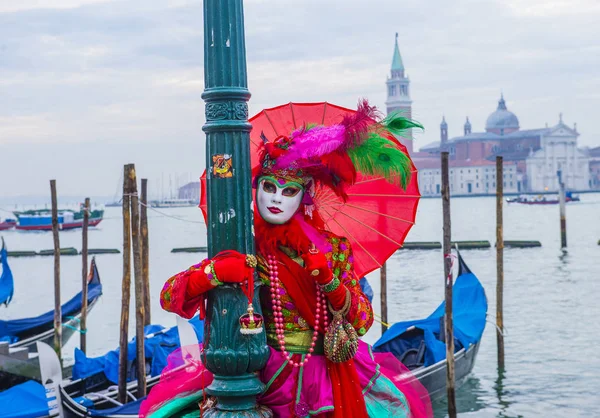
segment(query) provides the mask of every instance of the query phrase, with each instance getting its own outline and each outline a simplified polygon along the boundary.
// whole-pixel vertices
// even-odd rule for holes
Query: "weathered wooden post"
[[[140,230],[141,240],[142,266],[143,287],[144,303],[144,325],[149,325],[151,321],[150,294],[149,273],[149,244],[148,231],[147,208],[148,201],[147,200],[147,179],[141,179],[141,197],[140,201],[141,205],[140,210]]]
[[[131,260],[131,236],[130,213],[130,197],[131,195],[129,173],[129,165],[124,165],[122,209],[123,223],[123,267],[122,290],[121,316],[120,319],[120,340],[118,388],[118,399],[120,403],[127,403],[126,385],[127,373],[127,355],[129,316],[130,296],[131,268],[130,264]]]
[[[387,329],[388,320],[387,309],[387,268],[385,262],[380,269],[380,282],[381,290],[380,288],[381,310],[381,318],[382,336]]]
[[[55,303],[54,312],[54,349],[62,363],[61,349],[62,345],[62,316],[61,307],[60,284],[60,252],[59,229],[58,214],[57,199],[56,180],[50,180],[52,213],[52,225],[54,249],[54,299]]]
[[[249,137],[251,126],[248,121],[248,102],[250,95],[247,86],[247,80],[242,0],[204,0],[204,62],[205,90],[202,96],[206,103],[205,111],[206,123],[203,127],[206,137],[208,223],[207,227],[209,258],[223,250],[233,249],[245,254],[254,254],[251,172]],[[206,389],[209,394],[217,397],[217,404],[205,413],[203,417],[271,417],[271,411],[257,406],[256,397],[264,388],[256,372],[265,366],[269,354],[264,331],[255,335],[242,335],[239,331],[239,319],[246,311],[248,303],[247,298],[237,286],[223,285],[209,292],[205,325],[203,361],[209,371],[214,374],[214,382]],[[258,291],[254,293],[254,310],[261,313]],[[235,213],[236,216],[227,216],[217,223],[218,213]],[[225,161],[224,169],[215,164]]]
[[[136,316],[136,352],[137,374],[137,393],[138,397],[142,397],[146,395],[146,385],[145,354],[144,347],[145,343],[144,334],[144,323],[145,319],[144,302],[145,298],[143,290],[144,286],[142,272],[142,256],[140,244],[141,240],[140,233],[140,219],[139,200],[137,192],[137,180],[134,164],[128,164],[128,174],[131,193],[130,209],[131,211],[131,226],[132,232],[131,236],[133,251],[134,278]]]
[[[560,221],[561,243],[561,248],[563,249],[567,248],[566,218],[566,206],[565,185],[562,179],[562,171],[560,168],[557,172],[559,187],[559,195],[560,217]]]
[[[86,336],[87,328],[86,321],[87,317],[88,295],[88,232],[90,199],[86,197],[83,210],[84,212],[83,217],[82,240],[82,248],[81,252],[82,256],[82,308],[80,320],[80,349],[86,354]]]
[[[450,418],[456,418],[455,381],[454,344],[452,306],[452,288],[453,284],[452,269],[451,246],[451,231],[450,200],[448,152],[441,152],[441,190],[443,209],[443,247],[444,263],[445,285],[445,325],[446,347],[447,371],[446,382],[448,406],[448,414]]]
[[[503,266],[503,251],[504,247],[503,232],[503,156],[497,156],[496,159],[496,247],[497,269],[496,302],[496,320],[497,348],[498,366],[503,371],[504,367],[503,311],[503,281],[504,277]]]

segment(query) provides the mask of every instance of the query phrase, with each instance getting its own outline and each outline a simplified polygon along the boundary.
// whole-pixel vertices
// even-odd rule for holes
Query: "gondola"
[[[10,347],[15,348],[26,347],[35,349],[35,343],[39,341],[49,343],[53,340],[54,324],[54,309],[36,317],[10,320],[0,320],[0,338],[6,341],[10,341]],[[82,303],[82,292],[79,292],[68,301],[61,306],[63,322],[63,332],[62,334],[63,344],[78,330],[79,319],[81,315]],[[94,257],[91,262],[88,280],[88,314],[95,305],[102,294],[102,285]]]
[[[397,323],[390,327],[373,346],[373,352],[390,352],[402,362],[423,385],[428,391],[432,401],[442,398],[446,392],[446,372],[447,368],[444,324],[445,302],[442,302],[428,318]],[[485,292],[477,277],[473,274],[460,255],[458,253],[459,274],[453,286],[453,311],[455,354],[454,353],[456,389],[465,381],[473,369],[486,321],[487,303]]]
[[[35,317],[11,320],[0,320],[0,380],[2,384],[0,388],[5,388],[30,379],[39,379],[39,369],[35,355],[37,341],[52,344],[54,336],[54,310]],[[82,311],[82,292],[80,292],[62,305],[62,343],[65,344],[73,334],[79,331],[79,323]],[[92,310],[102,294],[102,286],[95,259],[92,259],[88,281],[88,299],[87,314]]]
[[[40,365],[42,381],[46,383],[46,389],[52,391],[57,395],[57,399],[48,399],[48,404],[38,408],[36,417],[48,417],[58,415],[66,418],[95,416],[113,418],[137,416],[143,399],[137,399],[137,384],[135,373],[135,363],[131,358],[128,364],[128,376],[134,379],[127,384],[127,391],[130,402],[121,406],[117,400],[117,388],[114,381],[118,366],[118,356],[115,363],[114,355],[119,353],[115,350],[99,358],[89,359],[76,358],[74,373],[84,377],[76,379],[62,380],[62,372],[56,353],[46,344],[38,344],[40,355]],[[163,363],[168,355],[181,346],[197,346],[203,335],[203,322],[195,318],[189,322],[177,317],[177,327],[146,334],[146,363],[150,371],[146,382],[148,391],[159,381]],[[28,388],[27,396],[34,397],[33,391],[40,392],[44,387],[39,383]],[[135,355],[135,339],[129,343],[128,352]],[[150,331],[158,328],[152,325],[145,328]]]

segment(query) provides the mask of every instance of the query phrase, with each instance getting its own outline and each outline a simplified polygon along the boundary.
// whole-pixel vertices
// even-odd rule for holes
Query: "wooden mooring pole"
[[[560,168],[557,172],[559,185],[559,195],[560,217],[560,221],[561,243],[561,248],[563,249],[567,248],[566,218],[566,206],[565,185],[562,179],[562,171]]]
[[[147,208],[147,179],[141,179],[141,189],[140,226],[141,242],[142,264],[143,289],[144,301],[144,325],[149,325],[151,322],[150,295],[149,272],[149,244],[148,231]]]
[[[504,371],[504,360],[503,317],[503,282],[504,278],[503,263],[503,251],[504,247],[503,230],[503,157],[498,155],[496,158],[496,249],[497,273],[496,296],[496,314],[497,354],[498,368]]]
[[[131,236],[130,213],[130,197],[131,193],[128,166],[124,166],[123,189],[122,207],[123,225],[123,267],[122,290],[122,296],[120,326],[120,340],[118,390],[118,401],[123,404],[127,402],[126,384],[127,376],[127,353],[130,297],[131,268],[130,264],[131,260]]]
[[[58,214],[57,199],[56,180],[50,180],[52,213],[52,225],[54,248],[54,299],[55,303],[54,314],[54,349],[62,363],[61,349],[62,345],[62,316],[61,307],[60,284],[60,250],[59,231]]]
[[[387,267],[385,262],[381,267],[380,272],[380,286],[381,314],[381,327],[382,336],[388,328],[387,325],[388,324],[387,295]]]
[[[448,412],[449,418],[453,418],[457,417],[455,395],[455,374],[454,351],[452,292],[453,281],[452,272],[451,243],[450,191],[449,182],[449,171],[448,152],[441,152],[441,179],[442,181],[441,190],[443,209],[443,246],[445,285],[445,324],[446,348],[447,370],[446,383],[448,406]]]
[[[140,228],[140,209],[139,200],[137,192],[137,181],[134,164],[129,164],[129,178],[131,190],[131,220],[134,274],[135,301],[136,311],[136,351],[137,373],[137,392],[138,398],[146,396],[146,381],[144,339],[144,327],[145,315],[144,304],[145,300],[142,270],[142,260]]]
[[[80,320],[80,350],[84,353],[86,353],[86,336],[87,328],[86,321],[87,317],[88,295],[88,228],[89,220],[90,198],[85,198],[84,209],[82,235],[82,248],[81,252],[82,256],[82,308]]]

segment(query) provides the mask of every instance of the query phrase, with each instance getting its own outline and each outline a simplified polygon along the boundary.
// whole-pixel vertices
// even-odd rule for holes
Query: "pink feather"
[[[310,165],[304,160],[322,157],[336,151],[346,151],[350,148],[355,147],[368,138],[369,132],[379,115],[376,107],[370,105],[366,99],[362,99],[358,105],[357,112],[343,118],[342,123],[329,126],[317,126],[310,129],[302,128],[294,131],[290,137],[291,143],[287,151],[276,160],[276,169],[288,168],[293,162],[299,168]]]
[[[299,130],[294,132],[291,137],[292,143],[287,152],[276,160],[276,168],[282,168],[289,167],[292,162],[304,159],[309,159],[323,156],[335,151],[344,143],[346,130],[344,126],[340,125],[333,125],[328,127],[315,127],[309,130]]]

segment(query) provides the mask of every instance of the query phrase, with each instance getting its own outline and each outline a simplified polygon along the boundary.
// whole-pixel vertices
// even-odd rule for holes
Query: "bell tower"
[[[445,117],[444,115],[441,123],[440,126],[440,141],[441,145],[445,145],[447,143],[448,139],[448,125],[446,121],[445,122]]]
[[[396,33],[394,53],[391,68],[391,76],[386,80],[387,90],[387,95],[386,106],[388,115],[394,111],[399,111],[401,115],[410,118],[412,117],[412,102],[410,96],[410,81],[405,71],[398,45],[398,33]],[[400,142],[405,145],[409,153],[413,154],[412,130],[407,130],[405,138],[399,138]]]
[[[464,125],[464,136],[471,134],[472,128],[472,126],[469,120],[468,115],[466,118],[466,121]]]

